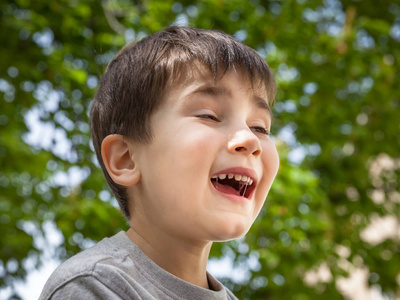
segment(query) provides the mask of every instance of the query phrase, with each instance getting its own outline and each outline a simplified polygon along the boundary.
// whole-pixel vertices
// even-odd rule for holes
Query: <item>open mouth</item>
[[[221,174],[215,175],[210,179],[212,183],[217,190],[223,193],[249,198],[254,190],[255,186],[254,180],[247,176],[236,174]]]

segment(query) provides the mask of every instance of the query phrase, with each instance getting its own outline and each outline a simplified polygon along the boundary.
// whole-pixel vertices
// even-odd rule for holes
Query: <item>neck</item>
[[[194,243],[191,241],[183,241],[175,236],[169,235],[164,232],[152,232],[151,226],[142,226],[132,223],[131,228],[126,232],[129,237],[149,258],[159,266],[168,272],[185,281],[198,286],[209,289],[206,271],[207,262],[212,242],[202,243]]]

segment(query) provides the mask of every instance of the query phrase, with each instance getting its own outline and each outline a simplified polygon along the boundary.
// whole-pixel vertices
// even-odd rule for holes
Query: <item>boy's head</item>
[[[98,91],[92,104],[90,113],[91,121],[91,129],[95,151],[107,181],[116,198],[125,217],[130,218],[129,204],[135,201],[127,192],[127,188],[117,183],[110,177],[102,157],[102,142],[108,136],[115,134],[122,136],[128,141],[138,144],[145,145],[152,142],[153,133],[151,119],[158,108],[163,109],[163,102],[174,92],[200,78],[216,83],[223,79],[225,75],[234,73],[239,74],[243,81],[249,83],[249,89],[257,89],[263,93],[269,105],[274,101],[275,93],[275,84],[272,74],[265,61],[252,49],[244,45],[223,32],[185,27],[171,27],[146,38],[137,43],[131,43],[125,46],[109,64],[100,84]]]

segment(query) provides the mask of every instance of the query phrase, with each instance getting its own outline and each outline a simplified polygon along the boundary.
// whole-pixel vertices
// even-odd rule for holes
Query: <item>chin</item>
[[[232,240],[239,238],[245,235],[249,230],[251,226],[252,225],[247,223],[249,222],[238,222],[237,220],[233,222],[230,222],[226,220],[225,221],[219,228],[214,231],[214,237],[213,241],[218,242],[220,242]]]

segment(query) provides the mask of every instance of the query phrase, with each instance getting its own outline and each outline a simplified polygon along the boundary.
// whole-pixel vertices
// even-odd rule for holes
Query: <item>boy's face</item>
[[[252,90],[247,78],[230,70],[218,83],[200,76],[188,85],[175,88],[167,95],[163,103],[151,117],[151,122],[153,138],[149,144],[133,144],[133,159],[141,175],[140,181],[128,191],[134,200],[131,206],[132,225],[145,226],[149,230],[187,240],[200,241],[221,241],[233,239],[245,235],[259,213],[278,170],[279,160],[275,145],[265,131],[270,131],[271,115],[266,106],[266,95],[257,90]]]

